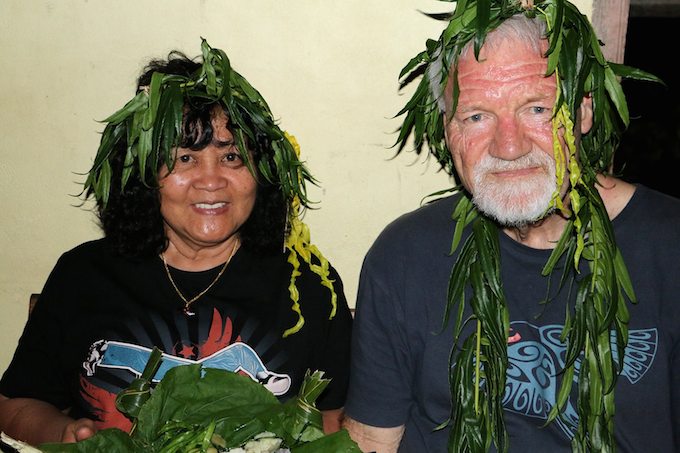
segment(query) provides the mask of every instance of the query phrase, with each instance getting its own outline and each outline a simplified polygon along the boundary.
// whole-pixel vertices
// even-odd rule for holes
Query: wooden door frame
[[[628,21],[630,5],[630,0],[593,0],[592,21],[593,25],[600,40],[606,44],[602,48],[605,59],[617,63],[623,63],[625,48],[625,43]]]

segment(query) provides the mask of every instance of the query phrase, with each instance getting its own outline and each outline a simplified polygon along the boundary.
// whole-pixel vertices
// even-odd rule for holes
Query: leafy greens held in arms
[[[293,453],[327,452],[332,453],[362,453],[344,430],[328,435],[323,434],[321,413],[313,404],[331,380],[323,378],[323,372],[307,372],[298,396],[282,403],[264,387],[246,376],[223,370],[204,368],[197,364],[176,367],[170,370],[152,391],[151,379],[160,363],[162,352],[155,348],[141,377],[117,396],[117,407],[134,422],[130,434],[115,428],[102,430],[89,439],[73,444],[43,444],[38,447],[44,453],[61,452],[160,453],[183,452],[202,452],[289,451]]]

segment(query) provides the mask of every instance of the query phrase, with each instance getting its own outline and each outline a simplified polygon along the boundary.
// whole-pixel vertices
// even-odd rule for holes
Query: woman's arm
[[[16,439],[35,445],[47,442],[74,442],[91,437],[97,430],[92,420],[83,418],[84,419],[75,420],[66,415],[54,406],[41,400],[25,398],[10,398],[0,395],[0,430]]]
[[[342,422],[344,414],[343,408],[338,409],[321,411],[323,419],[323,429],[326,434],[330,434],[339,431],[342,427]]]

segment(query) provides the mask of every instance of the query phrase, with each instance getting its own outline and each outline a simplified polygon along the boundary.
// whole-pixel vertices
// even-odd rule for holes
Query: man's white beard
[[[556,187],[555,164],[553,157],[541,151],[533,151],[515,160],[509,161],[486,155],[477,165],[473,172],[473,202],[482,213],[494,219],[502,225],[510,227],[521,227],[539,220],[554,210],[548,208]],[[517,170],[537,166],[543,168],[543,174],[515,178],[506,182],[493,177],[492,172],[501,171]]]

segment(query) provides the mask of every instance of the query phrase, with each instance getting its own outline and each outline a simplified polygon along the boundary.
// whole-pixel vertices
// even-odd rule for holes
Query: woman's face
[[[177,149],[174,168],[169,175],[165,164],[160,171],[160,202],[166,235],[172,244],[180,248],[189,247],[195,251],[220,245],[229,240],[237,238],[239,229],[251,215],[256,198],[257,184],[244,162],[234,142],[233,134],[227,129],[228,118],[221,109],[216,109],[212,119],[213,137],[212,143],[201,150],[195,151],[184,148]]]

